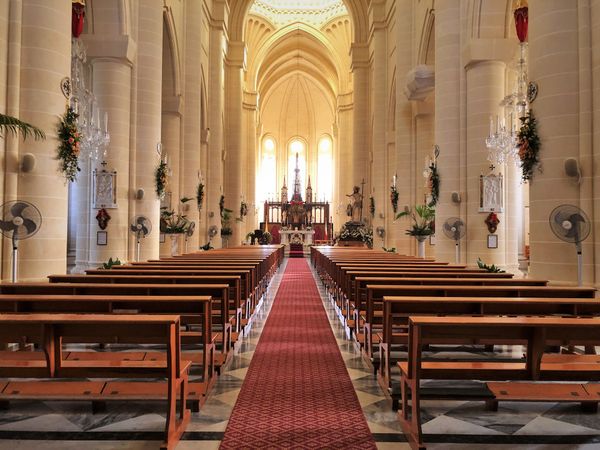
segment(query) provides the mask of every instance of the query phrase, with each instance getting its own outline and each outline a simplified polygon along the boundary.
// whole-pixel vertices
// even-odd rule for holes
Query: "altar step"
[[[304,248],[303,244],[297,243],[291,243],[289,246],[289,257],[292,258],[303,258],[305,257],[304,252]]]

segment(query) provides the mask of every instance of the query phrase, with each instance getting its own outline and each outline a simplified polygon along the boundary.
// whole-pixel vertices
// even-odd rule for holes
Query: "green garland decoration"
[[[200,182],[197,186],[196,194],[196,198],[199,211],[201,209],[202,209],[204,197],[204,184]]]
[[[225,202],[225,196],[223,195],[221,195],[219,202],[219,203],[220,216],[224,215],[223,214]]]
[[[371,217],[374,217],[375,213],[375,201],[374,197],[371,196],[370,199],[370,204],[369,209]]]
[[[434,148],[434,157],[429,166],[429,177],[428,182],[431,194],[431,200],[427,205],[432,208],[436,206],[438,202],[439,198],[440,188],[440,177],[437,166],[437,160],[439,156],[440,152],[439,146],[435,145]]]
[[[77,122],[78,114],[68,105],[66,111],[61,120],[58,129],[59,144],[58,151],[58,158],[60,161],[60,169],[66,179],[70,182],[74,182],[77,177],[77,173],[81,170],[78,164],[78,159],[80,152],[80,145],[81,135],[77,128]]]
[[[537,133],[537,121],[532,110],[529,110],[526,116],[520,118],[522,124],[518,134],[518,139],[519,157],[521,162],[522,178],[524,182],[532,180],[535,168],[540,165],[539,153],[541,145],[540,139]]]
[[[240,219],[243,219],[243,217],[247,216],[248,212],[248,206],[246,202],[242,201],[241,200],[240,207]]]
[[[396,214],[398,209],[399,193],[396,187],[397,186],[391,185],[390,188],[390,198],[394,214],[395,213]]]
[[[168,167],[167,163],[165,161],[161,160],[155,171],[155,190],[157,195],[159,199],[163,199],[166,192],[167,179]]]

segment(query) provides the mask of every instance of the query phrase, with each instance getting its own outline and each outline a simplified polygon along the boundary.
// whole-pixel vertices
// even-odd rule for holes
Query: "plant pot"
[[[417,241],[417,257],[421,258],[425,258],[425,242],[427,238],[427,236],[415,236],[415,237]]]
[[[179,242],[178,237],[180,237],[176,234],[171,234],[169,235],[171,242],[171,256],[177,256],[179,253]]]

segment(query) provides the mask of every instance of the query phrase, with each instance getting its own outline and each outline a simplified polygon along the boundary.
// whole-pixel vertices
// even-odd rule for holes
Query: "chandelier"
[[[101,122],[101,113],[94,95],[90,90],[86,88],[85,79],[85,64],[87,59],[85,45],[78,39],[72,39],[72,46],[71,74],[72,78],[72,90],[71,105],[73,109],[78,116],[77,123],[81,136],[80,146],[82,155],[86,155],[93,161],[97,161],[106,157],[107,148],[110,142],[110,136],[108,130],[108,116],[105,111],[103,115],[103,122]]]
[[[496,116],[496,121],[491,116],[489,134],[485,139],[485,143],[488,150],[488,159],[492,164],[499,165],[511,162],[517,165],[520,161],[519,154],[518,133],[517,129],[522,117],[526,116],[529,108],[528,95],[527,55],[528,7],[520,4],[514,12],[516,30],[519,41],[519,55],[516,65],[517,76],[513,92],[505,97],[499,104],[503,111],[502,116]]]

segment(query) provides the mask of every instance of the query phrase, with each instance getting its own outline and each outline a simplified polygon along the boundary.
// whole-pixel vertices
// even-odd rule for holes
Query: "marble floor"
[[[423,429],[428,448],[437,449],[600,449],[600,414],[582,414],[577,404],[537,403],[501,403],[497,412],[486,412],[482,402],[423,401]],[[19,402],[6,411],[0,411],[0,450],[62,450],[155,449],[161,437],[164,424],[163,407],[156,404],[123,402],[109,404],[106,412],[92,414],[89,405],[84,402]],[[237,345],[235,353],[200,412],[195,414],[178,449],[217,449],[239,392],[285,268],[285,263],[274,279],[246,334]],[[400,450],[409,448],[401,431],[390,402],[380,388],[372,371],[363,360],[354,342],[346,338],[345,329],[317,277],[315,275],[332,328],[366,418],[380,450]],[[452,352],[444,351],[443,356],[477,357],[482,355],[467,348]]]

